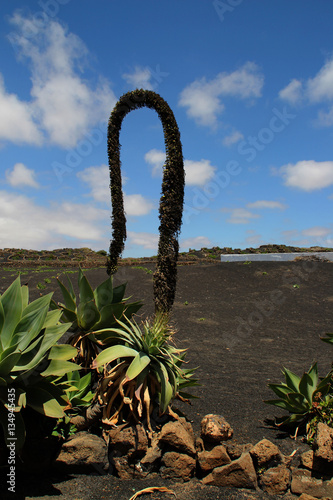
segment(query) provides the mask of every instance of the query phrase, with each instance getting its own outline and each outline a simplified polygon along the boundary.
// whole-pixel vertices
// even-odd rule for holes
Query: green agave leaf
[[[3,326],[5,319],[5,313],[2,304],[1,299],[1,295],[0,297],[0,346],[1,350],[3,348],[1,340],[1,334]]]
[[[312,381],[312,386],[316,387],[318,383],[318,371],[317,362],[314,362],[312,366],[310,368],[308,372],[308,374],[310,377]]]
[[[101,316],[93,299],[85,302],[81,301],[78,306],[77,311],[77,315],[78,325],[83,331],[88,331],[92,328],[99,323]]]
[[[77,349],[74,347],[68,344],[57,344],[52,347],[49,354],[48,359],[55,360],[69,360],[73,358],[77,355]]]
[[[74,302],[76,303],[76,296],[70,276],[68,272],[65,273],[68,283],[68,290]]]
[[[8,347],[11,343],[12,337],[15,329],[21,318],[22,310],[23,307],[20,280],[20,275],[7,289],[1,296],[0,300],[2,304],[4,316],[1,334],[1,339],[2,345],[4,349]]]
[[[132,315],[136,314],[143,305],[143,302],[139,301],[138,301],[126,305],[124,312],[124,314],[126,317],[127,318],[131,318],[132,316]]]
[[[329,343],[333,344],[333,333],[326,333],[327,337],[321,337],[321,340],[327,343]]]
[[[280,400],[265,400],[264,402],[267,404],[275,406],[283,409],[288,411],[292,413],[297,413],[302,414],[304,413],[300,411],[299,412],[297,406],[296,408],[292,405],[287,402],[287,401],[278,399]]]
[[[59,323],[60,319],[62,315],[62,311],[57,308],[56,310],[52,310],[47,312],[46,318],[44,322],[43,328],[46,328],[55,324]]]
[[[65,307],[70,311],[75,312],[76,308],[76,303],[75,296],[73,297],[71,293],[61,281],[57,277],[57,281],[62,293],[65,303]],[[69,278],[68,279],[70,282]]]
[[[15,330],[15,333],[13,339],[15,340],[17,339],[19,343],[19,348],[23,351],[29,344],[39,333],[43,327],[46,317],[49,304],[49,301],[44,301],[43,305],[39,308],[35,308],[27,313],[25,313]],[[26,310],[29,308],[27,306]]]
[[[21,285],[22,304],[23,310],[28,306],[29,302],[29,289],[27,285],[23,285],[22,287]]]
[[[74,313],[73,311],[66,308],[63,304],[59,303],[57,306],[57,308],[61,308],[62,319],[63,321],[76,322],[78,318],[77,319],[77,314],[76,310]]]
[[[100,330],[110,328],[117,325],[117,319],[121,318],[125,309],[125,304],[123,303],[111,304],[103,307],[100,311],[100,319],[94,326],[94,330]]]
[[[64,324],[54,325],[45,329],[40,346],[38,351],[32,360],[28,364],[24,366],[24,370],[29,371],[36,367],[45,357],[48,350],[52,348],[61,337],[67,330],[71,324],[66,323]]]
[[[283,372],[285,376],[287,385],[295,392],[298,392],[299,390],[300,377],[295,374],[287,369],[285,368],[284,367]]]
[[[41,373],[42,377],[53,376],[61,376],[71,371],[80,370],[81,368],[80,366],[74,363],[67,361],[66,361],[59,359],[52,359],[49,365],[46,370]]]
[[[118,303],[122,301],[123,301],[125,292],[126,290],[127,283],[125,283],[113,288],[113,296],[112,303]]]
[[[22,318],[25,316],[30,314],[30,313],[40,309],[42,310],[46,309],[46,312],[48,309],[52,298],[53,292],[50,293],[44,296],[40,297],[29,304],[27,306],[23,311],[22,314]]]
[[[98,286],[94,291],[94,296],[97,308],[101,311],[101,308],[107,305],[112,303],[113,297],[113,280],[111,275],[110,277]]]
[[[169,381],[167,371],[163,364],[157,361],[157,364],[154,363],[154,367],[159,376],[160,381],[161,385],[160,404],[161,413],[165,412],[173,396],[173,389]]]
[[[111,328],[107,329],[98,330],[93,332],[97,341],[102,342],[106,346],[109,344],[122,343],[128,343],[130,347],[136,347],[140,348],[141,347],[130,334],[120,329]]]
[[[11,345],[11,346],[4,350],[0,351],[0,361],[5,358],[10,354],[11,354],[16,351],[17,347],[17,345]]]
[[[4,386],[7,387],[7,383],[5,379],[1,377],[0,378],[0,387]]]
[[[286,397],[289,404],[293,406],[294,406],[295,410],[293,410],[297,413],[301,413],[304,412],[309,411],[312,405],[310,401],[310,403],[306,400],[305,396],[299,393],[289,393]]]
[[[151,361],[149,357],[145,353],[141,352],[139,352],[135,357],[129,366],[126,372],[126,378],[127,380],[131,380],[137,377],[146,367],[150,362]]]
[[[83,273],[80,267],[79,270],[79,283],[78,281],[79,287],[79,294],[80,302],[83,303],[94,301],[94,293],[86,277]]]
[[[92,368],[98,368],[103,365],[110,363],[115,360],[119,358],[128,357],[135,357],[138,353],[137,351],[126,346],[119,345],[115,345],[104,350],[96,357],[92,364]]]
[[[275,394],[283,399],[290,391],[290,389],[287,385],[282,383],[283,384],[268,384],[268,385],[275,393]]]
[[[0,362],[0,376],[3,377],[11,373],[13,368],[21,357],[21,353],[15,351],[8,355],[3,359]]]
[[[308,373],[304,373],[300,381],[299,388],[301,394],[305,397],[309,404],[312,404],[313,396],[314,392],[316,388],[316,383],[314,386],[313,383],[314,381]]]
[[[27,390],[27,404],[32,408],[40,413],[50,417],[57,418],[61,418],[65,416],[64,409],[59,403],[50,393],[45,390],[38,387],[29,387]]]
[[[32,361],[38,354],[43,338],[42,334],[40,334],[40,336],[26,348],[19,359],[16,363],[12,370],[14,372],[25,370],[27,369],[27,365],[28,367]]]

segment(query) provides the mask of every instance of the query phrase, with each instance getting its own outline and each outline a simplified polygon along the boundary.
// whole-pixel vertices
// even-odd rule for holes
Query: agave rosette
[[[183,397],[182,388],[197,385],[196,380],[191,379],[194,369],[183,370],[182,365],[185,361],[186,350],[176,348],[171,342],[174,331],[169,325],[167,315],[157,314],[153,320],[142,322],[142,330],[137,323],[129,320],[125,323],[118,319],[119,328],[110,328],[103,331],[104,343],[109,346],[102,351],[92,363],[92,367],[97,369],[103,367],[103,377],[100,382],[97,391],[99,403],[104,405],[103,424],[116,425],[120,419],[128,421],[132,418],[137,421],[141,421],[144,416],[151,430],[150,417],[154,407],[158,406],[161,414],[171,410],[169,405],[176,396]]]
[[[5,438],[8,437],[8,410],[12,411],[15,417],[15,435],[17,439],[16,445],[18,450],[23,446],[25,435],[25,426],[21,410],[28,406],[34,410],[48,417],[60,419],[65,416],[65,410],[71,405],[64,386],[57,383],[66,373],[75,371],[79,369],[77,365],[69,361],[76,355],[76,349],[68,344],[56,344],[69,327],[70,323],[60,323],[61,311],[49,311],[52,293],[41,297],[29,303],[29,291],[27,286],[21,285],[19,276],[0,297],[0,420],[4,433]],[[14,395],[9,401],[9,393]]]
[[[319,378],[318,373],[317,363],[313,363],[308,372],[304,372],[302,378],[285,368],[282,371],[285,377],[285,383],[275,384],[269,384],[269,386],[279,398],[279,399],[265,401],[265,403],[287,410],[290,414],[289,416],[277,418],[275,424],[296,427],[296,434],[300,426],[304,425],[315,416],[317,409],[319,399],[326,404],[330,402],[333,406],[333,371],[331,371],[322,379]]]
[[[117,325],[117,319],[125,318],[125,315],[129,318],[141,308],[142,302],[127,303],[128,298],[124,298],[126,287],[126,283],[113,288],[113,278],[111,276],[93,290],[88,280],[80,268],[78,275],[78,281],[79,295],[77,298],[72,283],[67,273],[68,285],[68,289],[58,278],[57,280],[63,295],[64,303],[58,302],[52,304],[54,308],[61,308],[63,321],[69,321],[73,323],[70,329],[71,336],[67,342],[76,347],[78,351],[75,361],[87,370],[103,345],[104,334],[103,329],[112,327]]]

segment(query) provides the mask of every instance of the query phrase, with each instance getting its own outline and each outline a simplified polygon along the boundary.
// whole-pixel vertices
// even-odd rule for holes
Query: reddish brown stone
[[[254,446],[250,451],[251,456],[256,466],[261,467],[266,467],[272,465],[279,464],[282,460],[282,456],[277,446],[268,440],[267,439],[263,439]]]
[[[316,457],[321,458],[329,462],[333,462],[333,428],[325,424],[320,422],[317,427],[317,430],[314,444],[315,454]]]
[[[227,453],[226,449],[223,445],[219,445],[214,447],[211,451],[203,451],[198,454],[198,460],[201,470],[205,472],[208,472],[215,468],[220,466],[225,465],[231,462],[230,458]]]
[[[265,491],[270,494],[281,494],[285,493],[288,489],[290,482],[291,474],[289,469],[283,465],[279,465],[279,466],[266,470],[262,475],[260,479],[260,487]]]
[[[220,415],[208,414],[202,419],[201,424],[201,436],[204,441],[219,443],[226,440],[231,439],[233,434],[233,430],[228,422]]]
[[[217,486],[256,489],[257,487],[257,476],[251,457],[249,453],[244,453],[240,458],[224,466],[215,468],[211,473],[202,480],[204,484]]]
[[[315,478],[311,476],[311,471],[304,469],[296,469],[292,472],[291,491],[292,493],[300,495],[300,494],[305,493],[313,496],[317,498],[327,497],[329,498],[333,498],[333,480],[324,480]]]
[[[196,462],[195,458],[188,455],[175,452],[168,452],[163,455],[162,461],[165,466],[160,469],[161,476],[165,479],[181,479],[185,481],[189,481],[193,477],[196,466]]]
[[[196,456],[195,441],[194,433],[189,430],[188,426],[184,426],[181,421],[175,421],[173,422],[169,422],[163,426],[159,435],[159,447],[163,448],[165,445],[178,451],[182,453],[186,453],[190,455]]]

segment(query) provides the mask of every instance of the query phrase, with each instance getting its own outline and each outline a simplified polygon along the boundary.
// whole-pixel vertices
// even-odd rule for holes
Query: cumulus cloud
[[[215,166],[211,165],[210,161],[205,159],[201,159],[200,161],[185,160],[184,165],[186,177],[185,178],[187,185],[203,186],[213,178],[217,169]]]
[[[185,178],[186,185],[190,185],[203,186],[213,178],[217,169],[215,166],[211,165],[210,161],[202,158],[200,161],[184,160]],[[152,166],[152,175],[162,177],[164,164],[166,159],[165,153],[162,150],[152,149],[145,154],[145,161]]]
[[[318,162],[311,160],[307,161],[300,161],[295,164],[288,164],[281,167],[278,172],[284,179],[285,185],[289,187],[295,187],[305,191],[311,191],[325,188],[333,184],[333,161]]]
[[[251,203],[247,203],[247,208],[252,209],[274,209],[283,210],[287,208],[287,206],[286,205],[276,201],[262,200],[258,200],[258,201]]]
[[[77,173],[78,178],[87,184],[88,184],[90,191],[90,195],[95,201],[105,203],[111,208],[111,196],[109,184],[109,170],[107,165],[97,166],[89,167],[80,172]],[[154,207],[153,203],[146,199],[140,194],[130,194],[123,193],[124,205],[124,209],[127,216],[142,216],[148,214]]]
[[[27,61],[31,72],[31,99],[28,103],[20,101],[17,96],[12,95],[6,105],[7,114],[13,114],[10,124],[11,133],[6,135],[2,131],[7,125],[7,121],[2,112],[0,122],[0,136],[18,142],[19,140],[35,144],[41,144],[43,134],[51,143],[64,148],[69,148],[74,146],[87,130],[98,123],[106,121],[116,99],[107,81],[102,79],[93,87],[88,85],[83,71],[87,67],[88,51],[82,40],[74,34],[70,33],[58,22],[52,21],[39,28],[35,36],[31,37],[24,36],[31,31],[31,19],[23,16],[20,12],[16,12],[11,19],[16,31],[13,39],[19,55],[19,59]],[[3,87],[0,93],[0,101],[5,96]],[[15,133],[14,122],[19,127]]]
[[[0,107],[1,111],[0,116],[0,141],[9,141],[18,144],[26,143],[36,145],[40,145],[43,139],[42,135],[33,119],[33,106],[29,103],[21,101],[15,94],[11,94],[6,92],[4,81],[2,76],[0,73]]]
[[[145,154],[144,158],[147,163],[152,167],[152,173],[153,177],[162,177],[163,171],[163,166],[165,162],[166,156],[164,152],[160,150],[154,149],[152,149]]]
[[[208,248],[212,245],[211,241],[208,237],[202,236],[199,236],[195,237],[187,238],[183,240],[181,240],[180,245],[182,251],[186,251],[190,248],[199,249],[204,248]]]
[[[137,245],[150,250],[156,250],[157,253],[158,245],[159,235],[146,232],[138,232],[128,231],[127,235],[128,237],[128,244],[131,245]]]
[[[223,208],[221,211],[225,213],[230,213],[230,215],[228,219],[227,220],[228,223],[235,224],[247,224],[252,220],[250,219],[255,219],[261,217],[257,214],[255,214],[244,208]]]
[[[216,128],[218,115],[222,113],[224,109],[224,104],[220,99],[224,97],[233,97],[242,99],[255,98],[260,97],[264,79],[257,65],[251,62],[248,62],[240,68],[230,73],[220,73],[210,81],[205,78],[198,79],[183,89],[180,95],[179,105],[186,108],[188,116],[193,119],[200,125]]]
[[[149,90],[153,90],[154,86],[151,81],[152,75],[151,69],[149,67],[135,66],[135,67],[132,73],[124,73],[122,76],[128,84],[135,88],[143,88]]]
[[[229,134],[229,135],[224,137],[222,143],[227,147],[229,147],[243,139],[244,137],[242,133],[236,130]]]
[[[109,217],[109,211],[86,205],[67,202],[63,203],[53,203],[48,207],[39,206],[26,196],[0,191],[1,204],[0,225],[0,248],[27,248],[39,250],[66,247],[74,247],[87,246],[103,248],[108,242],[104,235],[105,230],[104,223],[108,223]]]
[[[319,226],[316,226],[309,228],[302,231],[303,236],[309,236],[315,238],[322,238],[327,237],[331,232],[332,234],[332,229],[330,228]]]
[[[291,104],[297,104],[302,100],[306,100],[310,104],[330,103],[333,99],[333,57],[329,58],[323,66],[313,78],[310,78],[302,84],[299,80],[294,79],[283,89],[279,93],[280,98],[287,101]],[[317,124],[323,126],[329,126],[333,125],[333,106],[331,106],[327,112],[327,108],[318,112],[318,117]]]
[[[9,168],[6,172],[6,179],[9,184],[14,187],[23,186],[28,186],[33,187],[38,189],[39,185],[35,178],[35,171],[27,167],[22,163],[16,163],[11,171]]]
[[[292,104],[297,104],[301,99],[302,101],[302,94],[303,90],[301,81],[297,80],[298,79],[293,79],[288,85],[279,92],[279,96],[281,99],[286,101]]]

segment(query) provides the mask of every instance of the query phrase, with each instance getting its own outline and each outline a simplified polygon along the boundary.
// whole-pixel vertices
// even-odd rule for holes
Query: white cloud
[[[181,240],[180,245],[182,251],[186,251],[190,248],[195,249],[208,248],[213,245],[212,244],[210,239],[204,236],[197,236],[199,237],[186,238],[188,239]]]
[[[0,225],[0,248],[24,248],[37,250],[67,247],[89,246],[102,248],[106,245],[108,240],[104,237],[105,226],[108,222],[110,214],[108,210],[98,209],[89,205],[69,203],[53,203],[48,207],[39,206],[26,196],[0,191],[1,204]]]
[[[200,161],[184,160],[185,180],[186,185],[192,185],[203,186],[213,178],[217,169],[215,166],[211,165],[210,161],[202,158]],[[162,177],[163,173],[163,166],[167,157],[164,152],[156,149],[152,149],[145,154],[145,161],[152,166],[152,175]]]
[[[152,173],[153,177],[162,177],[163,173],[163,167],[165,162],[166,156],[164,152],[160,150],[154,149],[152,149],[145,154],[144,158],[147,163],[152,166]]]
[[[115,96],[106,80],[101,80],[93,87],[88,85],[86,79],[82,75],[84,69],[87,65],[88,50],[80,38],[69,32],[57,22],[51,21],[40,28],[35,36],[26,38],[25,34],[31,20],[16,12],[11,20],[17,32],[15,39],[20,58],[28,61],[32,75],[31,103],[21,103],[16,96],[12,96],[12,105],[25,119],[25,129],[29,128],[32,138],[28,142],[35,143],[41,141],[41,132],[46,133],[50,142],[64,148],[69,148],[75,146],[79,139],[92,127],[98,123],[106,121],[116,101]],[[3,124],[0,120],[0,131]]]
[[[262,200],[258,200],[258,201],[252,203],[248,203],[246,206],[250,209],[276,209],[283,210],[287,208],[287,206],[279,202],[275,201]]]
[[[237,208],[231,209],[227,208],[223,208],[221,211],[225,213],[230,213],[230,217],[227,220],[228,223],[235,224],[247,224],[249,223],[251,219],[255,219],[261,217],[257,214],[255,214],[243,208]]]
[[[153,203],[144,198],[141,194],[136,194],[128,195],[124,192],[124,208],[126,215],[131,216],[140,216],[147,215],[154,207]]]
[[[122,76],[128,84],[135,88],[141,88],[149,90],[153,90],[154,86],[151,82],[152,73],[150,67],[135,66],[133,73],[124,73]]]
[[[207,82],[206,78],[198,79],[183,89],[180,95],[179,105],[187,108],[187,113],[189,117],[194,119],[199,125],[208,126],[213,128],[216,127],[218,115],[224,110],[224,105],[219,98],[230,96],[242,99],[247,99],[253,97],[260,97],[264,79],[258,67],[255,63],[248,62],[232,73],[220,73],[213,79]]]
[[[141,246],[146,249],[150,249],[156,250],[157,253],[158,245],[159,235],[154,234],[145,232],[138,232],[128,231],[127,235],[128,237],[128,244],[131,245],[136,245]]]
[[[330,57],[323,66],[313,78],[309,78],[303,85],[299,80],[294,79],[283,89],[279,93],[280,98],[287,101],[291,104],[296,104],[305,99],[311,104],[319,104],[325,102],[332,102],[333,98],[333,57]],[[316,123],[321,126],[329,126],[333,125],[333,108],[332,106],[327,109],[318,111],[318,118]]]
[[[283,100],[284,100],[294,105],[298,103],[302,98],[302,96],[303,90],[301,81],[297,80],[298,79],[293,79],[286,87],[279,92],[279,97]]]
[[[333,184],[333,161],[318,162],[311,160],[307,161],[300,161],[295,164],[288,164],[283,166],[279,169],[279,173],[283,176],[285,185],[289,187],[295,187],[307,191],[311,191],[328,187]]]
[[[42,135],[33,119],[33,109],[30,103],[23,102],[15,95],[6,92],[2,75],[0,73],[0,107],[1,111],[0,116],[0,140],[13,142],[18,144],[25,143],[40,145],[42,142]]]
[[[21,186],[28,186],[38,188],[39,186],[38,182],[35,179],[35,171],[27,167],[22,163],[16,163],[12,170],[7,169],[6,174],[6,179],[9,184],[14,187]]]
[[[111,194],[109,184],[110,183],[109,176],[109,169],[107,165],[103,165],[99,166],[89,167],[77,173],[78,178],[88,184],[90,189],[90,194],[95,201],[105,203],[111,208]],[[153,203],[146,199],[140,194],[133,194],[129,195],[125,193],[123,194],[124,204],[124,209],[127,216],[140,216],[148,214],[154,207]]]
[[[229,135],[224,137],[223,141],[222,141],[225,146],[229,147],[243,139],[244,137],[242,133],[236,130],[229,134]]]
[[[325,100],[333,100],[333,58],[328,60],[313,79],[309,79],[307,83],[307,94],[310,100],[317,102]]]
[[[215,166],[211,165],[210,160],[202,159],[199,161],[185,160],[184,163],[185,175],[186,173],[185,179],[186,185],[192,185],[203,186],[213,178],[217,169]]]
[[[332,229],[319,226],[316,226],[312,227],[302,231],[303,236],[307,236],[315,238],[323,238],[327,236],[331,233],[332,233]]]

